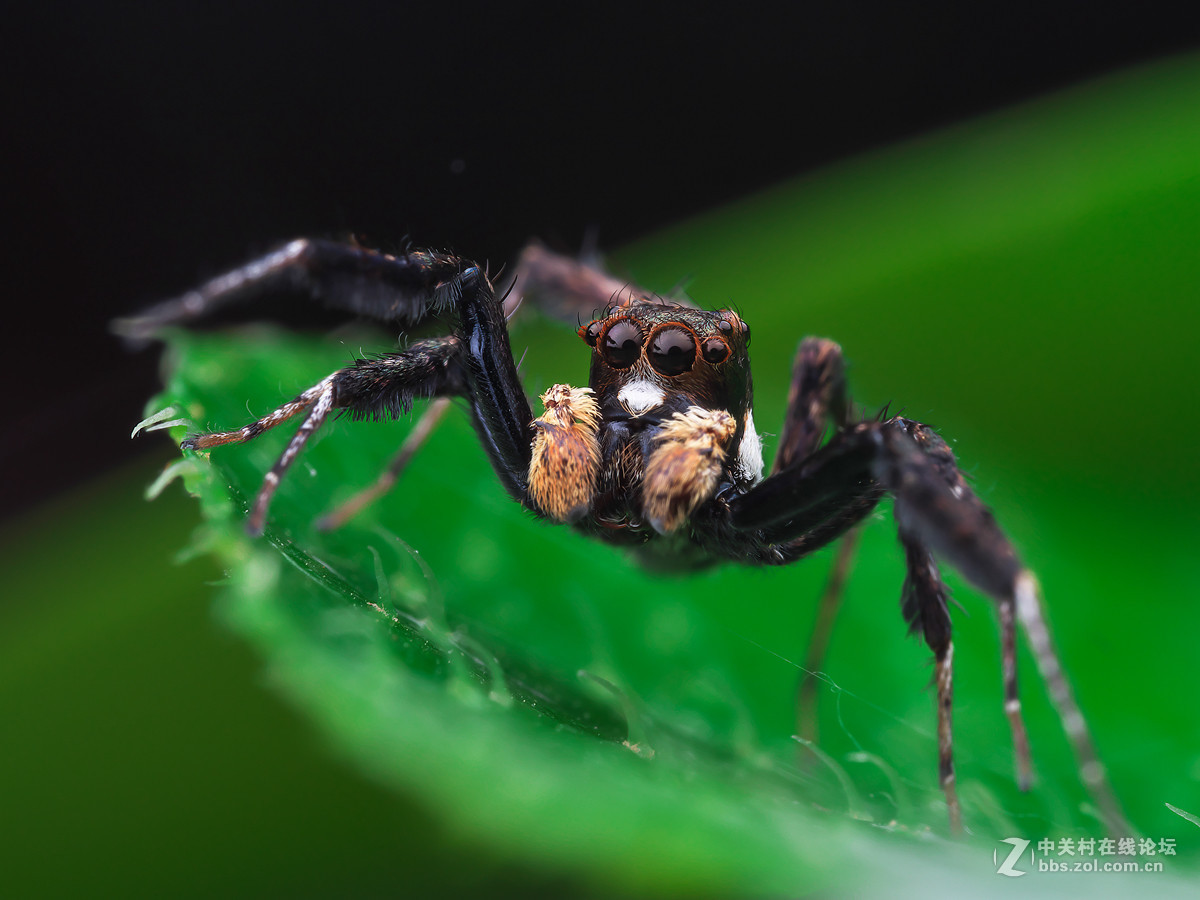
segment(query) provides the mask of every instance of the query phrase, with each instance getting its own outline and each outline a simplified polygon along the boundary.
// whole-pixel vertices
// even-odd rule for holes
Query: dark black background
[[[406,238],[500,263],[534,234],[570,250],[594,227],[605,247],[825,163],[1133,63],[1195,48],[1198,30],[1184,6],[996,3],[808,3],[776,8],[739,5],[688,8],[546,7],[514,2],[481,7],[357,1],[312,8],[302,4],[49,4],[5,21],[3,163],[6,183],[6,385],[0,460],[0,514],[10,514],[140,452],[127,438],[156,382],[156,352],[129,353],[105,332],[107,322],[298,234],[358,234],[384,248]]]

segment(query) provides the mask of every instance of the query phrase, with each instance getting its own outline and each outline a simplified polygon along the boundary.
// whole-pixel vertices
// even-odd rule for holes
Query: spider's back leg
[[[833,341],[823,338],[807,337],[800,343],[794,362],[786,413],[772,472],[779,472],[792,467],[814,453],[820,446],[830,429],[841,430],[849,423],[849,405],[846,391],[844,358],[840,346]]]
[[[952,660],[948,615],[944,615],[945,596],[930,553],[953,565],[973,584],[996,600],[1000,613],[1005,708],[1013,733],[1018,782],[1026,788],[1030,777],[1029,749],[1017,691],[1015,621],[1020,616],[1076,754],[1082,776],[1109,822],[1117,827],[1125,821],[1053,650],[1041,612],[1035,581],[986,507],[966,484],[948,447],[929,427],[897,416],[884,422],[864,422],[845,428],[815,454],[770,478],[729,504],[731,525],[768,541],[781,563],[805,554],[860,519],[884,490],[895,497],[894,512],[906,551],[908,571],[903,603],[909,623],[922,631],[937,660],[939,767],[952,817],[956,809],[950,735]]]
[[[511,316],[521,304],[529,300],[545,313],[562,322],[575,325],[594,317],[597,311],[612,306],[624,306],[634,301],[655,301],[655,295],[631,281],[618,279],[590,260],[569,257],[556,253],[534,240],[522,250],[510,278],[506,280],[506,312]],[[682,293],[674,292],[664,298],[673,305],[696,308]]]
[[[773,466],[773,472],[780,472],[797,465],[817,451],[830,432],[837,432],[849,425],[850,407],[846,388],[844,359],[840,346],[832,340],[808,336],[800,344],[794,360],[786,413]],[[822,669],[849,572],[856,551],[859,529],[836,520],[828,533],[841,535],[825,588],[822,592],[805,656],[796,699],[797,734],[804,740],[815,743],[818,738],[818,674]],[[847,510],[851,515],[864,514],[875,505],[872,497],[857,509]],[[789,555],[801,549],[810,553],[813,533],[807,542],[787,549]]]

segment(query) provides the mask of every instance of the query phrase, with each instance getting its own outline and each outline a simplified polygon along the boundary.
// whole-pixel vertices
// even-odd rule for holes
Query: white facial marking
[[[618,400],[631,412],[638,415],[660,405],[665,397],[665,393],[661,388],[649,381],[643,380],[638,380],[625,385],[618,394]]]
[[[744,433],[739,446],[736,467],[740,476],[749,479],[753,484],[763,479],[764,465],[761,438],[755,428],[752,411],[746,413]]]

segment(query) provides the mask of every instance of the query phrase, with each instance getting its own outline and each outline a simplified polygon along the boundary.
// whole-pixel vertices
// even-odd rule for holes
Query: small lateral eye
[[[600,349],[603,357],[612,367],[620,369],[631,367],[640,357],[642,340],[640,332],[634,322],[626,318],[621,318],[612,323],[604,332],[603,344]]]
[[[578,330],[580,337],[590,346],[595,347],[600,333],[601,325],[599,321],[593,321],[585,326],[581,326]]]
[[[649,348],[649,360],[654,369],[664,376],[676,376],[691,370],[696,354],[696,343],[692,333],[677,327],[667,327],[656,332]]]
[[[718,330],[727,335],[732,333],[733,329],[732,323],[725,319],[723,319],[718,322]]]
[[[728,345],[721,337],[710,337],[703,342],[702,349],[702,355],[706,362],[715,365],[725,362],[731,353]]]

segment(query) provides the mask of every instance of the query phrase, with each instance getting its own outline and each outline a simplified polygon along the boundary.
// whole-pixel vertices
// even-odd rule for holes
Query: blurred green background
[[[5,834],[0,866],[16,895],[129,893],[325,895],[519,890],[523,893],[796,894],[826,890],[888,893],[903,878],[935,894],[994,890],[997,838],[1097,835],[1066,744],[1027,654],[1022,684],[1039,781],[1028,796],[1015,791],[1000,689],[998,639],[991,604],[952,578],[958,599],[956,745],[968,840],[944,839],[926,650],[905,635],[897,606],[903,569],[889,513],[867,529],[825,670],[832,684],[821,695],[822,747],[836,768],[804,764],[790,738],[798,667],[829,560],[828,552],[784,572],[725,568],[688,579],[651,578],[616,552],[531,520],[504,497],[462,416],[451,415],[390,498],[341,533],[315,536],[311,520],[376,475],[408,426],[332,424],[282,486],[268,542],[243,539],[236,499],[252,492],[287,437],[277,433],[180,470],[206,516],[173,483],[149,506],[140,492],[175,456],[160,436],[156,456],[6,526],[0,545],[10,595],[0,626],[0,708]],[[1129,72],[842,164],[682,224],[613,255],[613,267],[660,291],[686,277],[698,303],[736,306],[752,326],[758,428],[773,433],[782,419],[792,352],[801,334],[830,335],[844,346],[856,399],[872,408],[887,403],[939,428],[1042,582],[1060,651],[1127,812],[1144,835],[1178,841],[1155,893],[1182,892],[1199,859],[1200,831],[1164,805],[1200,813],[1200,721],[1191,689],[1198,623],[1194,376],[1200,211],[1200,61],[1192,57]],[[261,414],[380,339],[348,330],[320,339],[252,329],[228,336],[176,337],[168,397],[203,427],[227,427]],[[586,355],[570,331],[529,316],[513,336],[530,392],[585,377]],[[1122,893],[1128,883],[1108,878],[1089,889]],[[1034,874],[1021,890],[1051,889]]]

